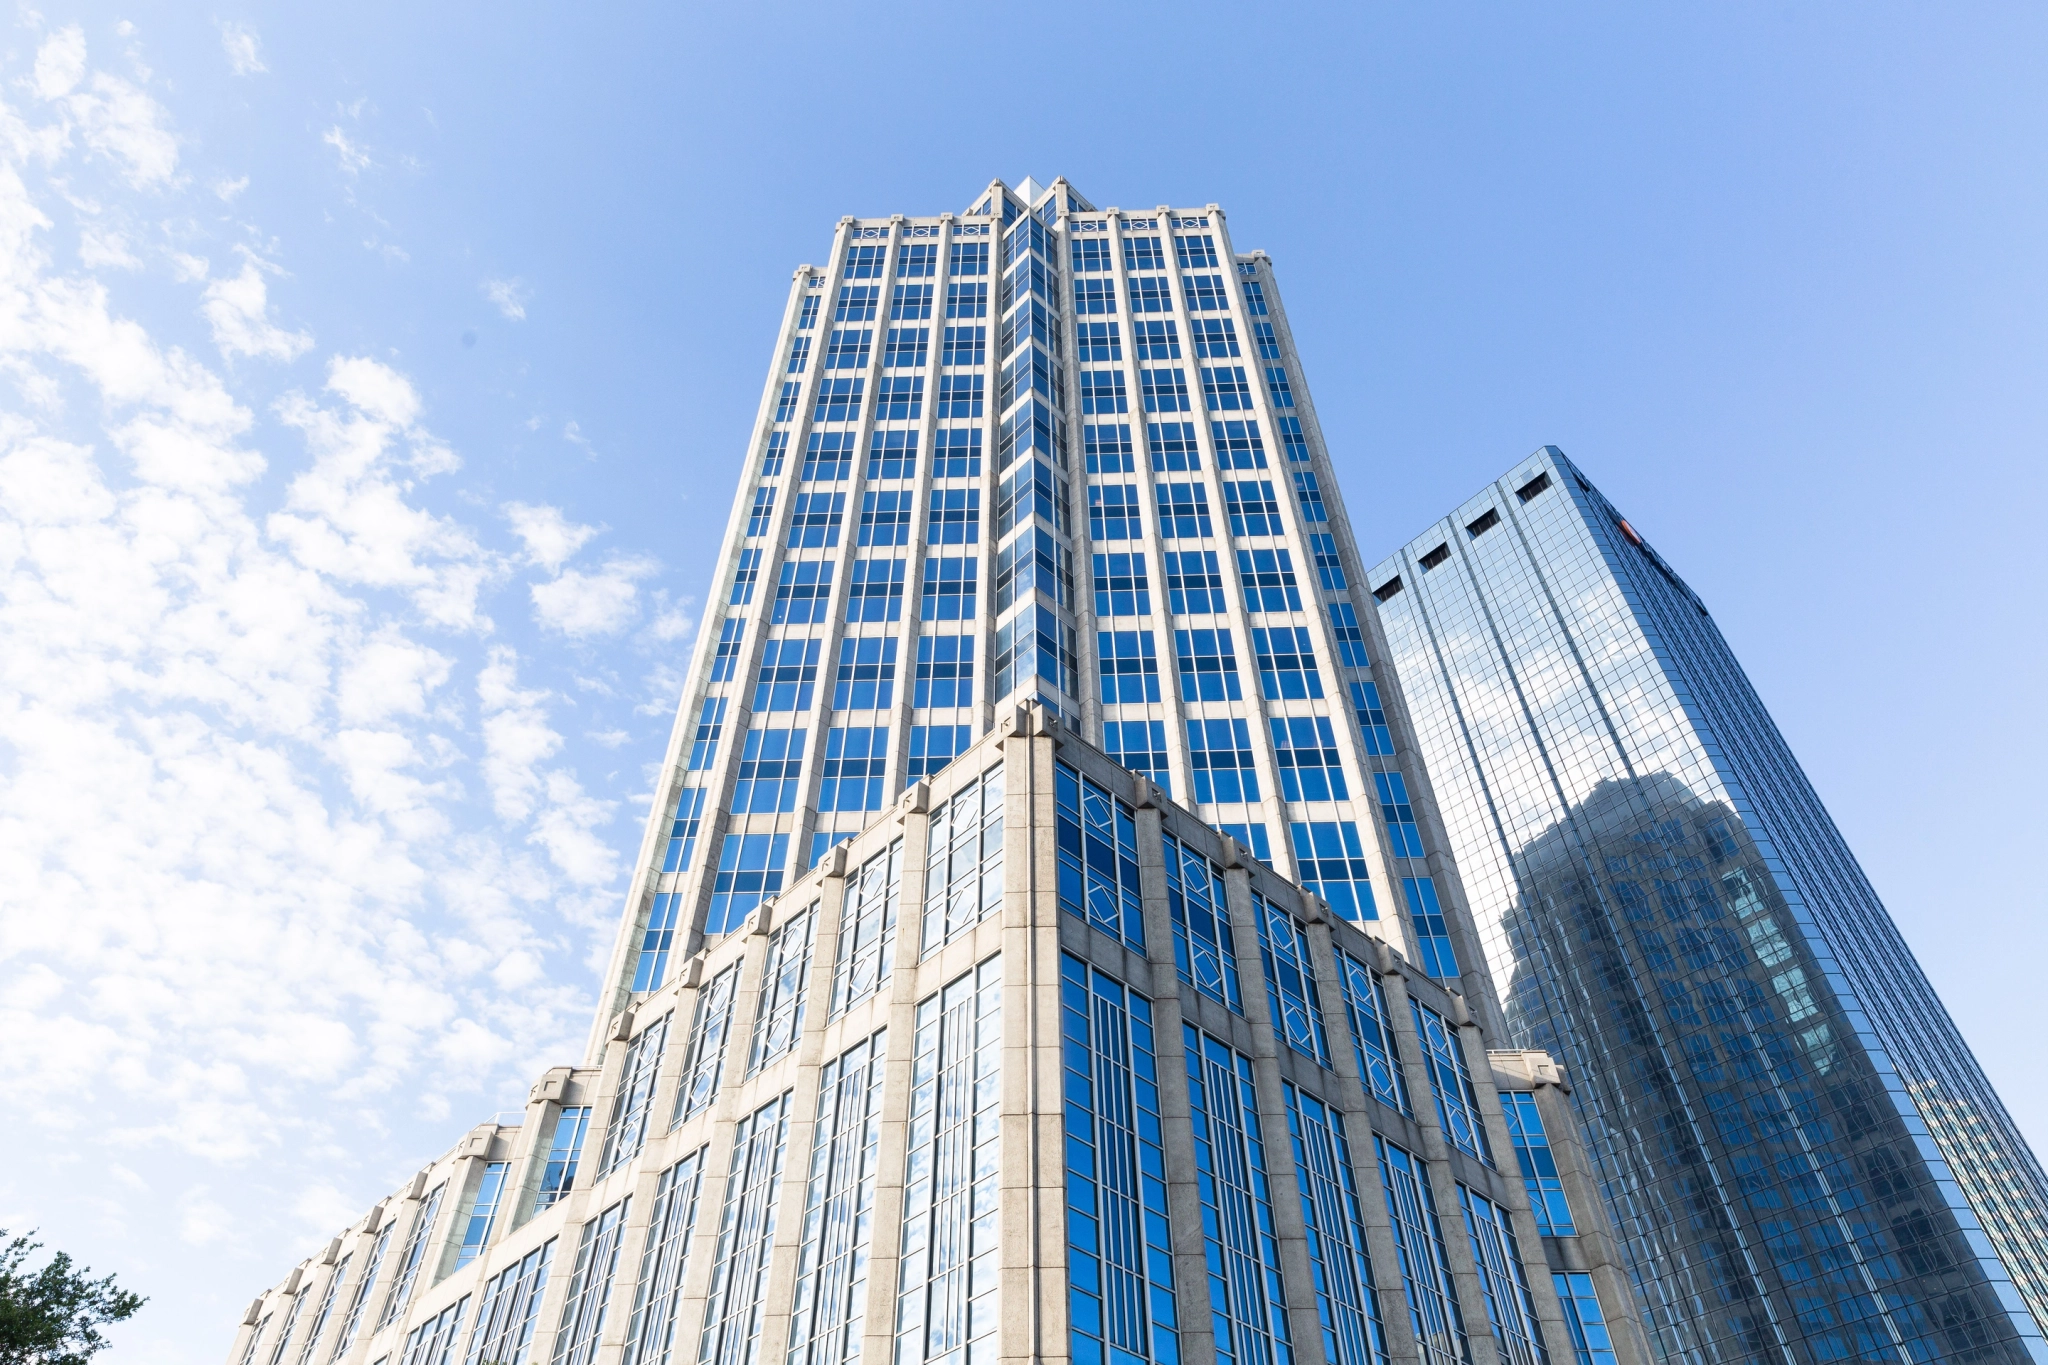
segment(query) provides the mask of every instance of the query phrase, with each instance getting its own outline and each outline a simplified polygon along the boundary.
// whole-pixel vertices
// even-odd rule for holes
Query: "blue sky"
[[[605,952],[792,268],[820,260],[838,215],[961,210],[989,178],[1068,175],[1099,204],[1222,203],[1238,247],[1271,251],[1366,558],[1376,558],[1541,443],[1563,446],[1703,594],[2024,1128],[2048,1141],[2029,1040],[2042,946],[2042,540],[2048,92],[2037,77],[2048,17],[2021,6],[1420,7],[561,7],[357,3],[347,6],[85,5],[14,10],[0,71],[0,1059],[15,1082],[0,1226],[29,1227],[153,1297],[117,1359],[215,1362],[252,1293],[580,1044],[596,956]]]

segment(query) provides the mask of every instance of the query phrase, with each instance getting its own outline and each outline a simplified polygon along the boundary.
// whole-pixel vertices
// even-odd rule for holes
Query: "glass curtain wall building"
[[[1439,977],[1454,981],[1477,945],[1458,942],[1450,889],[1413,813],[1414,774],[1394,754],[1361,628],[1369,607],[1352,538],[1269,258],[1235,248],[1221,207],[1097,208],[1067,181],[993,183],[961,214],[841,219],[821,267],[799,267],[791,284],[699,643],[608,983],[614,1008],[660,985],[672,962],[724,932],[987,730],[996,705],[1035,697],[1087,737]]]
[[[1554,1053],[1579,1081],[1574,1095],[1656,1353],[1665,1361],[2016,1361],[2048,1358],[2037,1323],[2048,1319],[2048,1219],[2043,1174],[1697,596],[1561,453],[1546,447],[1370,572],[1375,614],[1514,1041]]]

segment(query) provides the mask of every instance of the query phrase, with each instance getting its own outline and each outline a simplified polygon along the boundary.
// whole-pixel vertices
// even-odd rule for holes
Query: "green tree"
[[[140,1296],[117,1288],[111,1275],[95,1282],[61,1250],[37,1271],[25,1269],[30,1255],[42,1245],[23,1235],[7,1240],[7,1230],[0,1228],[0,1365],[82,1365],[107,1344],[99,1327],[131,1318],[146,1300]]]

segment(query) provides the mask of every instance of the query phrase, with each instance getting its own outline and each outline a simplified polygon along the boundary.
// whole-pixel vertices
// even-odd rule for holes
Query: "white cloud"
[[[70,93],[84,79],[87,57],[86,39],[80,27],[72,25],[54,34],[39,48],[34,66],[33,79],[37,94],[46,101],[55,100]]]
[[[291,361],[311,347],[314,339],[306,331],[289,332],[273,324],[268,317],[266,273],[279,273],[278,268],[244,249],[242,270],[237,276],[213,280],[205,289],[201,311],[211,326],[214,340],[224,357],[246,356]]]
[[[121,165],[132,188],[163,188],[176,173],[178,155],[176,138],[163,126],[169,116],[158,102],[129,82],[102,71],[87,79],[88,50],[82,31],[74,24],[49,37],[39,48],[31,81],[37,94],[60,111],[62,122],[46,131],[45,147],[61,146],[75,130],[82,135],[89,149]]]
[[[373,164],[367,151],[348,137],[338,125],[330,128],[322,137],[322,141],[335,149],[343,173],[353,177]]]
[[[617,634],[631,624],[638,613],[636,581],[657,572],[658,565],[651,558],[631,557],[612,561],[594,573],[566,570],[552,581],[531,586],[535,620],[546,627],[578,639]]]
[[[558,509],[551,506],[510,503],[502,509],[516,533],[524,543],[530,559],[553,573],[598,532],[599,528],[570,522]]]
[[[132,251],[125,235],[117,230],[88,224],[81,227],[79,255],[80,263],[88,269],[109,268],[128,270],[139,270],[143,264]]]
[[[526,300],[528,292],[521,280],[514,279],[486,279],[481,285],[486,298],[497,307],[505,318],[516,321],[524,320],[526,316]]]
[[[222,45],[234,73],[240,77],[268,71],[261,57],[258,35],[251,26],[240,22],[222,22],[220,26]]]
[[[247,189],[251,178],[245,175],[234,179],[220,178],[214,182],[212,188],[216,196],[224,202],[231,202]]]
[[[596,459],[596,452],[592,444],[582,433],[579,422],[572,420],[566,422],[562,434],[564,439],[582,449],[588,458]]]

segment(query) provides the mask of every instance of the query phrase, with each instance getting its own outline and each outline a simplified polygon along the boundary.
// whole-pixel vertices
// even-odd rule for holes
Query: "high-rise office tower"
[[[1418,835],[1410,771],[1394,753],[1360,630],[1367,608],[1358,558],[1268,257],[1235,251],[1220,207],[1097,209],[1064,180],[990,185],[962,215],[840,220],[824,265],[795,272],[699,645],[607,987],[618,1005],[655,986],[684,951],[723,932],[985,730],[996,705],[1036,697],[1093,741],[1443,979],[1476,947],[1457,943],[1440,869]]]
[[[1384,646],[1514,1041],[1552,1051],[1580,1081],[1575,1096],[1656,1351],[1664,1361],[2012,1361],[2048,1358],[2038,1323],[2048,1321],[2048,1183],[1699,599],[1561,452],[1545,447],[1370,572]]]

